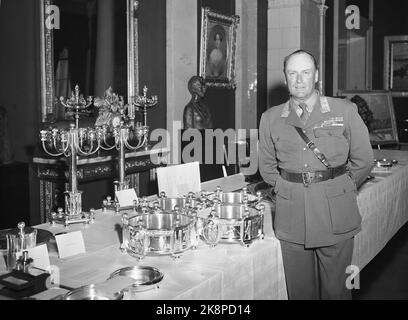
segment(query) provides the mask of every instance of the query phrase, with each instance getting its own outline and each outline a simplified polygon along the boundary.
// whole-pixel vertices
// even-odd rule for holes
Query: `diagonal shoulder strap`
[[[295,127],[296,130],[306,144],[312,151],[321,162],[328,168],[330,167],[330,165],[324,154],[320,152],[320,151],[316,146],[313,141],[311,141],[303,131],[301,128],[297,127]]]

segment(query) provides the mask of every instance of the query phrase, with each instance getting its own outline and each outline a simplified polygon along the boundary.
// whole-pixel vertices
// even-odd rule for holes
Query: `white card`
[[[82,232],[80,231],[77,231],[69,233],[54,236],[56,240],[59,256],[61,259],[73,256],[78,254],[85,253],[85,247]]]
[[[124,190],[118,191],[115,192],[115,195],[120,207],[126,207],[133,206],[135,199],[138,204],[138,198],[136,194],[135,189],[132,188]]]
[[[28,251],[28,257],[32,259],[33,259],[33,261],[31,265],[37,268],[45,270],[49,270],[50,266],[50,262],[48,250],[46,243],[41,245],[33,248],[27,249],[24,251]],[[22,257],[22,252],[20,252],[16,254],[16,256],[17,260],[21,255]]]
[[[6,256],[5,258],[6,251],[4,251],[4,254],[1,250],[0,252],[0,273],[3,272],[5,272],[7,269],[6,260]]]
[[[167,197],[178,197],[186,195],[190,192],[199,192],[201,189],[200,171],[199,166],[199,162],[194,162],[166,167],[157,168],[157,176],[158,186],[159,192],[165,192]]]

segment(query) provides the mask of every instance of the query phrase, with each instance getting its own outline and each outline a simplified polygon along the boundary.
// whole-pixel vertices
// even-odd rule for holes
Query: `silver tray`
[[[124,295],[123,291],[113,293],[113,294],[105,292],[104,290],[97,288],[96,284],[93,284],[81,287],[80,287],[69,292],[62,296],[60,300],[119,300],[123,299],[123,295]]]
[[[108,280],[120,276],[128,277],[134,279],[134,283],[128,288],[123,290],[140,291],[144,291],[159,287],[159,283],[163,280],[164,274],[158,269],[153,267],[145,266],[131,266],[133,267],[128,267],[117,270],[111,274]]]

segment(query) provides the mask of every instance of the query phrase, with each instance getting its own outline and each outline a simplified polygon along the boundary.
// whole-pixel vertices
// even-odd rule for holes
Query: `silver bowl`
[[[96,284],[92,284],[86,286],[80,287],[69,292],[62,296],[61,300],[121,300],[123,297],[123,292],[109,293],[97,288]]]
[[[109,280],[116,277],[121,276],[132,278],[134,281],[132,285],[128,288],[132,291],[144,291],[159,287],[159,283],[163,280],[164,274],[158,269],[153,267],[145,266],[133,266],[131,267],[127,267],[119,269],[112,273],[108,279]]]

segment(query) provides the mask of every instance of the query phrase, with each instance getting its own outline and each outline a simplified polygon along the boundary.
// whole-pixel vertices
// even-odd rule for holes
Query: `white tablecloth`
[[[61,224],[53,226],[44,224],[37,227],[48,230],[55,234],[59,232],[81,230],[83,235],[86,248],[86,254],[59,260],[54,240],[48,244],[50,255],[51,264],[58,267],[61,285],[75,288],[86,284],[105,282],[111,273],[120,268],[136,265],[144,265],[156,267],[165,274],[159,289],[142,292],[134,296],[124,298],[153,300],[158,299],[189,299],[198,300],[229,299],[233,300],[248,299],[287,299],[287,295],[280,247],[280,243],[273,235],[270,210],[265,217],[265,239],[256,241],[248,248],[244,247],[239,244],[219,244],[213,249],[201,242],[197,250],[187,250],[177,261],[168,256],[148,256],[140,262],[127,254],[120,251],[120,237],[118,231],[120,227],[120,217],[112,212],[103,213],[98,210],[95,223],[85,228],[81,225],[71,225],[67,231]],[[52,289],[34,296],[38,299],[49,299],[66,291]]]
[[[384,247],[393,236],[408,220],[408,152],[396,150],[374,150],[375,159],[381,159],[386,158],[392,160],[397,160],[398,164],[392,168],[390,172],[378,173],[372,172],[376,179],[371,182],[366,183],[361,189],[357,198],[362,218],[362,231],[355,238],[355,245],[353,257],[353,264],[359,266],[360,270],[364,268]]]

